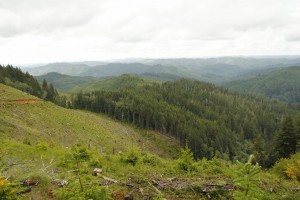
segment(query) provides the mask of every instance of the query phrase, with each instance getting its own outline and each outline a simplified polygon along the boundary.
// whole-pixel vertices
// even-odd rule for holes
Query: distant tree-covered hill
[[[56,72],[62,74],[75,76],[79,76],[82,73],[90,68],[90,66],[85,64],[79,63],[69,63],[64,62],[60,63],[50,63],[45,65],[32,68],[26,68],[25,71],[27,71],[31,74],[35,76],[45,75],[46,74],[52,72]]]
[[[183,78],[206,81],[208,82],[219,83],[240,79],[241,77],[250,78],[254,77],[258,74],[263,74],[266,70],[290,66],[294,65],[295,66],[300,64],[300,57],[218,57],[216,58],[185,58],[163,59],[139,59],[119,60],[115,60],[108,62],[95,62],[97,61],[87,62],[89,61],[73,63],[53,63],[33,68],[28,68],[25,70],[34,75],[43,75],[52,72],[56,72],[67,75],[76,76],[90,76],[99,77],[118,76],[122,74],[139,74],[137,75],[146,74],[169,74],[173,76],[177,76]]]
[[[45,80],[49,83],[53,84],[54,87],[61,91],[65,92],[69,90],[78,85],[83,84],[94,81],[99,80],[99,78],[97,78],[89,76],[72,76],[68,75],[60,74],[56,72],[51,72],[45,75],[37,76],[35,77],[38,81],[43,82],[41,81]]]
[[[137,76],[138,75],[123,74],[123,75],[116,77],[108,78],[103,80],[99,80],[80,85],[73,87],[69,92],[73,93],[80,92],[89,92],[97,90],[111,90],[113,91],[122,89],[128,87],[135,87],[145,85],[150,85],[156,82],[153,80],[143,79]]]
[[[262,95],[280,100],[289,103],[300,103],[300,66],[294,66],[296,67],[291,67],[274,70],[266,74],[260,75],[254,78],[226,83],[225,86],[233,90],[244,93],[252,93]]]

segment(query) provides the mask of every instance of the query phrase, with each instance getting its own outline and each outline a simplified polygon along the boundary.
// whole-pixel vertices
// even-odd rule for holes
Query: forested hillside
[[[136,87],[146,85],[150,85],[156,82],[157,81],[152,80],[139,78],[137,75],[123,74],[122,76],[116,77],[108,78],[104,80],[99,80],[80,85],[78,85],[72,88],[69,92],[75,93],[82,92],[89,92],[97,90],[118,90],[123,88],[132,87]]]
[[[74,87],[78,85],[87,83],[99,80],[99,78],[97,78],[89,76],[82,76],[84,77],[78,76],[72,76],[56,73],[58,72],[50,72],[50,73],[43,75],[34,77],[40,82],[44,82],[42,81],[45,80],[49,83],[50,83],[57,89],[63,92],[67,92],[68,91]]]
[[[291,67],[275,70],[267,74],[261,75],[251,79],[231,82],[225,84],[226,87],[233,90],[244,93],[252,93],[262,95],[280,100],[284,102],[291,103],[300,103],[300,69],[299,65],[294,67]]]
[[[241,159],[248,153],[254,152],[252,146],[257,137],[261,137],[265,141],[271,141],[274,137],[275,133],[279,128],[281,122],[286,116],[295,112],[285,105],[275,101],[271,101],[265,98],[248,95],[241,95],[233,93],[210,84],[197,81],[183,80],[179,80],[174,82],[168,82],[161,84],[148,85],[141,87],[135,87],[122,89],[118,91],[102,91],[90,92],[86,94],[81,93],[73,96],[72,103],[73,108],[86,109],[96,112],[104,113],[119,120],[134,124],[140,127],[161,132],[167,135],[177,138],[181,145],[183,146],[187,143],[193,152],[196,158],[201,158],[205,157],[210,159],[216,156],[219,157],[232,160]],[[264,147],[267,149],[273,144],[269,143]]]
[[[21,69],[10,66],[12,65],[2,66],[0,64],[0,83],[13,87],[25,92],[33,95],[40,98],[53,102],[62,106],[66,106],[66,99],[64,96],[60,96],[55,88],[54,87],[52,83],[48,84],[46,80],[44,80],[40,83],[31,75],[28,72],[24,73]]]
[[[4,66],[0,65],[0,83],[5,84],[11,86],[28,93],[34,95],[38,97],[42,97],[44,93],[43,89],[37,80],[36,80],[28,73],[24,73],[18,68],[14,68],[14,67],[10,65]],[[53,86],[49,86],[52,87],[53,89]]]

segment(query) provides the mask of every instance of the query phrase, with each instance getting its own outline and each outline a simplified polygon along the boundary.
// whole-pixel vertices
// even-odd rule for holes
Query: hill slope
[[[145,85],[150,85],[154,83],[155,83],[155,81],[143,79],[135,75],[126,74],[116,77],[109,78],[104,80],[99,80],[84,84],[76,86],[69,91],[74,93],[79,92],[89,92],[99,90],[116,90],[128,87],[135,87]]]
[[[7,197],[15,197],[19,199],[121,199],[129,198],[140,199],[193,199],[197,198],[205,199],[208,195],[215,199],[226,197],[233,198],[233,193],[244,192],[243,188],[239,188],[233,183],[236,178],[244,177],[251,180],[261,180],[253,182],[249,190],[254,193],[256,198],[273,199],[281,199],[285,197],[291,199],[299,199],[299,194],[294,188],[300,187],[297,182],[283,179],[274,173],[270,175],[264,172],[257,171],[259,175],[255,177],[238,173],[244,169],[244,165],[235,165],[217,158],[210,161],[204,159],[197,162],[193,160],[192,155],[188,149],[182,150],[182,156],[177,160],[164,160],[148,152],[149,151],[167,158],[173,157],[178,151],[178,145],[169,138],[160,135],[152,131],[143,131],[114,121],[104,116],[78,110],[65,109],[48,102],[30,102],[24,103],[9,102],[5,100],[28,99],[38,99],[10,87],[0,84],[0,137],[1,141],[0,150],[0,183],[1,199],[16,199]],[[101,169],[100,175],[92,176],[95,167]],[[284,165],[280,164],[279,172],[285,170]],[[276,188],[276,193],[270,193],[269,188]],[[247,167],[253,170],[253,165]],[[64,187],[58,186],[63,183]],[[16,191],[20,194],[15,195]]]
[[[69,146],[75,143],[79,142],[93,146],[96,148],[101,148],[105,152],[111,153],[113,148],[117,151],[123,151],[134,146],[141,147],[141,141],[144,143],[145,147],[156,149],[164,156],[169,157],[170,155],[164,154],[162,149],[157,145],[162,142],[152,141],[146,139],[148,134],[154,135],[153,139],[156,140],[164,139],[151,132],[144,132],[145,137],[139,133],[139,130],[135,130],[126,125],[121,124],[113,121],[107,117],[83,111],[66,109],[55,105],[49,102],[25,103],[25,104],[1,102],[3,100],[14,99],[38,99],[35,97],[21,92],[13,88],[0,84],[0,90],[1,94],[0,101],[0,109],[1,113],[0,120],[0,138],[5,139],[21,141],[28,135],[34,144],[40,141],[50,142],[50,140],[54,144],[58,144],[62,146]]]
[[[72,104],[75,108],[87,109],[96,112],[104,113],[122,121],[128,122],[147,129],[154,130],[167,134],[177,139],[183,145],[188,144],[196,157],[199,158],[205,157],[210,159],[217,155],[232,160],[240,159],[241,153],[246,151],[246,142],[253,142],[256,136],[260,136],[267,140],[271,140],[274,136],[279,127],[280,119],[293,112],[287,106],[279,102],[271,101],[265,98],[259,98],[252,95],[241,95],[224,90],[211,84],[198,81],[182,80],[172,81],[161,84],[145,85],[140,87],[130,87],[115,91],[104,91],[90,92],[83,94],[73,95]]]
[[[239,92],[248,93],[253,93],[263,95],[271,98],[275,98],[285,102],[292,103],[300,103],[300,67],[291,67],[275,70],[267,74],[263,75],[250,79],[231,82],[224,84],[228,88]]]
[[[83,84],[97,80],[99,79],[94,77],[88,76],[71,76],[62,74],[55,72],[50,72],[50,73],[43,75],[34,77],[40,82],[41,82],[44,80],[45,80],[49,83],[53,84],[54,87],[63,92],[65,92],[78,85]]]

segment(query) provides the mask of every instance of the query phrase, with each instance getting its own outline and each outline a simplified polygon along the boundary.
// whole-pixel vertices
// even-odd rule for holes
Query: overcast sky
[[[206,57],[240,55],[300,55],[300,0],[294,0],[0,0],[0,63],[22,64],[67,61],[99,60],[134,57],[160,58],[189,57]]]

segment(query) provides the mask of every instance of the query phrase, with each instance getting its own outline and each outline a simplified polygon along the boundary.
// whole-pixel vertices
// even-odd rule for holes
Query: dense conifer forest
[[[130,87],[116,91],[97,91],[84,94],[80,93],[72,97],[71,107],[78,109],[85,109],[106,114],[116,119],[136,125],[140,127],[160,132],[173,137],[177,138],[183,147],[186,143],[193,152],[196,159],[205,157],[209,159],[217,156],[229,160],[243,159],[246,154],[253,153],[253,145],[258,138],[261,138],[263,142],[268,141],[264,146],[260,153],[266,154],[266,150],[274,145],[272,141],[280,127],[281,122],[289,115],[296,113],[287,106],[277,101],[273,101],[262,97],[257,97],[253,95],[241,95],[228,91],[207,83],[182,79],[177,81],[138,87]],[[265,165],[269,165],[275,161],[270,161]]]

